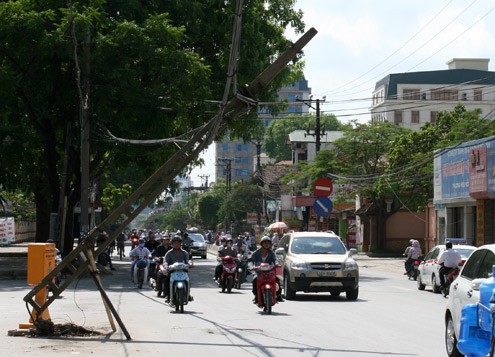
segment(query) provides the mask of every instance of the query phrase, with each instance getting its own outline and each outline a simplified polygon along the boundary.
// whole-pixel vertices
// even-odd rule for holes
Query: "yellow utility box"
[[[27,285],[36,285],[41,282],[43,278],[51,272],[55,267],[56,248],[54,243],[28,243]],[[28,329],[34,327],[34,320],[40,318],[46,320],[51,320],[48,308],[44,309],[38,314],[34,309],[30,314],[30,318],[29,323],[23,323],[19,324],[19,329]],[[39,306],[43,306],[47,299],[47,291],[46,287],[38,292],[35,296],[35,301]]]
[[[28,248],[27,281],[28,285],[36,285],[41,282],[41,280],[55,268],[56,247],[54,243],[28,243]]]

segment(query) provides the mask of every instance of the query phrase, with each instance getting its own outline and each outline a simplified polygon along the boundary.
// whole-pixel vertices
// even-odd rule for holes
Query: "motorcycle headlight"
[[[346,261],[343,266],[343,270],[357,270],[358,268],[358,266],[355,260],[351,259],[350,259]]]
[[[306,262],[300,261],[293,261],[291,264],[291,268],[295,270],[309,270],[309,266]]]

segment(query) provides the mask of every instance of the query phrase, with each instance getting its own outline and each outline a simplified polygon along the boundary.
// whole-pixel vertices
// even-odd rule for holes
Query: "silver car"
[[[495,244],[488,244],[477,248],[469,257],[463,266],[459,276],[452,282],[445,312],[445,343],[448,356],[453,357],[458,357],[463,356],[457,348],[457,343],[460,330],[460,324],[462,308],[467,304],[473,304],[479,302],[480,298],[480,284],[492,275],[492,268],[495,263]]]
[[[357,300],[359,291],[359,269],[357,263],[351,256],[358,252],[353,247],[349,252],[338,236],[333,233],[317,232],[292,232],[284,235],[279,243],[279,247],[275,252],[282,267],[283,275],[282,279],[285,296],[288,300],[294,299],[298,291],[309,292],[329,292],[333,296],[338,296],[344,291],[348,300]]]
[[[434,293],[439,293],[441,285],[440,286],[439,268],[438,259],[445,250],[445,244],[441,245],[438,245],[431,249],[420,263],[418,270],[417,286],[419,290],[423,290],[427,287],[431,287]],[[465,262],[470,255],[476,248],[475,246],[467,245],[453,245],[452,249],[456,250],[461,255],[462,259],[461,266]]]
[[[201,256],[202,260],[207,258],[207,251],[206,242],[203,235],[199,233],[188,233],[189,238],[191,239],[190,252],[191,257],[194,256]]]

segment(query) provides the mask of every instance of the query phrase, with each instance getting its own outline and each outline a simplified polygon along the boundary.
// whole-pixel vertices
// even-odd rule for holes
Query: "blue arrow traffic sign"
[[[320,216],[325,217],[329,215],[333,208],[333,204],[331,200],[327,197],[318,197],[315,201],[313,205],[313,207],[317,215]]]

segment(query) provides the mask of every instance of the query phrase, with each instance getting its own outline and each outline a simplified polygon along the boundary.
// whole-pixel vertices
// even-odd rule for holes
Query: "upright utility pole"
[[[321,129],[320,112],[320,102],[324,102],[326,101],[326,97],[322,97],[324,98],[322,100],[318,99],[314,99],[314,101],[311,97],[309,100],[296,100],[302,102],[312,109],[315,109],[316,113],[316,124],[314,132],[311,132],[309,128],[308,129],[306,135],[310,135],[315,137],[315,140],[316,152],[319,152],[321,147],[321,138],[325,133],[325,131]],[[316,103],[316,108],[311,105],[312,103]]]
[[[90,110],[90,43],[91,39],[88,29],[88,33],[84,41],[83,48],[83,73],[81,107],[81,183],[80,212],[80,232],[83,237],[89,232],[89,195],[90,177],[89,173],[90,161],[90,133],[91,129]]]

